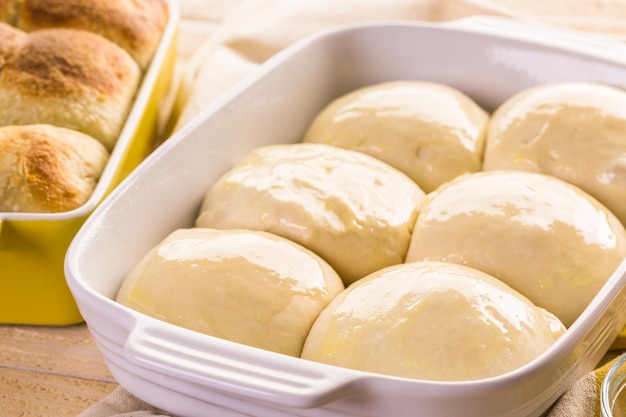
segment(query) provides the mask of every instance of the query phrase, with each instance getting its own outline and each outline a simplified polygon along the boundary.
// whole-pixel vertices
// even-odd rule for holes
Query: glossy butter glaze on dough
[[[538,172],[554,176],[576,185],[596,198],[611,210],[626,226],[626,92],[610,86],[590,83],[561,83],[536,87],[522,92],[503,104],[495,113],[489,124],[484,164],[484,170],[514,169]]]
[[[499,375],[518,368],[538,356],[563,334],[565,328],[555,316],[535,306],[527,299],[500,281],[475,269],[449,263],[431,262],[415,262],[390,267],[372,274],[352,285],[341,294],[320,314],[307,338],[302,354],[302,358],[349,368],[403,377],[447,381],[473,380]]]
[[[556,178],[541,174],[518,171],[491,171],[464,175],[443,186],[426,198],[413,232],[411,243],[406,261],[433,260],[453,262],[476,268],[500,279],[527,297],[535,304],[555,314],[566,326],[570,326],[626,256],[626,231],[614,215],[594,199],[576,187]]]
[[[484,135],[489,115],[471,99],[460,91],[448,86],[436,83],[415,81],[395,81],[364,87],[336,99],[323,109],[314,120],[305,135],[304,142],[324,143],[360,151],[383,160],[408,175],[426,192],[430,192],[443,183],[465,173],[480,171],[484,146]]]
[[[149,252],[125,279],[117,296],[117,301],[133,309],[170,323],[220,338],[293,356],[299,356],[306,336],[313,322],[320,312],[343,288],[341,280],[332,268],[318,256],[291,241],[268,233],[239,230],[218,230],[194,228],[176,230]]]
[[[424,196],[423,191],[409,178],[396,169],[368,155],[323,144],[276,145],[257,148],[217,181],[206,194],[196,225],[202,227],[225,228],[240,228],[269,231],[288,238],[314,251],[328,262],[348,284],[378,269],[404,261],[419,204]]]

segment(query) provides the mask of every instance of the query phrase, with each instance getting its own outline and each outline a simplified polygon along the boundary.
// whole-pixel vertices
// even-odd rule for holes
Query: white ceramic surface
[[[261,145],[299,141],[312,117],[333,98],[361,86],[389,80],[414,79],[441,82],[460,89],[490,110],[522,88],[553,81],[590,80],[626,87],[626,48],[619,42],[551,28],[492,18],[472,18],[447,24],[395,23],[338,28],[303,40],[271,59],[261,69],[233,88],[158,149],[106,199],[77,234],[66,257],[66,278],[82,313],[117,380],[127,391],[180,417],[206,416],[305,417],[437,417],[540,416],[577,379],[594,368],[626,321],[626,291],[626,261],[621,265],[586,310],[557,343],[534,361],[513,372],[485,380],[448,383],[396,378],[322,365],[261,350],[202,335],[152,319],[118,305],[112,300],[124,276],[149,249],[176,228],[192,226],[202,199],[210,184],[249,150]]]

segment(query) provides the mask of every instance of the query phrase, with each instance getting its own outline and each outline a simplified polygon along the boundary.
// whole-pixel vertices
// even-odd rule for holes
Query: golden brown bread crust
[[[80,32],[62,29],[30,33],[14,60],[10,61],[11,79],[21,90],[29,94],[47,96],[51,94],[58,95],[71,95],[84,89],[92,89],[102,94],[114,94],[123,90],[126,86],[131,73],[119,52],[88,32]],[[97,45],[98,54],[94,54],[94,49]]]
[[[23,0],[0,0],[0,21],[5,22],[11,25],[15,25]]]
[[[1,70],[9,56],[14,54],[14,53],[18,48],[21,43],[24,39],[26,35],[24,32],[11,26],[11,25],[0,22],[0,70]]]
[[[106,164],[109,155],[105,148],[95,139],[79,132],[53,126],[42,125],[10,126],[0,127],[0,212],[62,212],[78,208],[88,200]]]
[[[88,30],[102,35],[125,49],[137,62],[141,68],[146,68],[157,46],[168,18],[168,8],[164,0],[24,0],[15,25],[28,32],[45,28],[61,27]]]
[[[0,211],[55,212],[74,209],[87,201],[121,131],[141,80],[142,70],[149,64],[168,19],[167,0],[0,0]],[[76,142],[83,133],[91,141],[100,140],[99,148],[75,143],[78,147],[73,151],[67,142]],[[82,179],[70,166],[87,175]],[[76,159],[74,166],[69,160],[70,156]]]
[[[47,123],[80,131],[96,138],[111,150],[119,135],[139,83],[141,74],[137,65],[124,50],[101,36],[87,31],[71,29],[48,29],[29,33],[16,51],[8,58],[0,75],[0,125],[17,125]]]

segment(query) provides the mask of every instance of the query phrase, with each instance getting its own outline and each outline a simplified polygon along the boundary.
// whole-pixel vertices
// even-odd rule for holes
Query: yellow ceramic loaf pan
[[[175,0],[168,0],[169,12],[168,22],[150,65],[147,69],[123,129],[101,177],[90,199],[82,206],[72,211],[60,213],[0,213],[0,323],[10,324],[61,325],[75,324],[83,321],[65,279],[63,266],[65,254],[72,239],[84,221],[108,193],[153,150],[157,140],[158,119],[160,103],[167,93],[172,79],[176,54],[176,40],[180,10]]]

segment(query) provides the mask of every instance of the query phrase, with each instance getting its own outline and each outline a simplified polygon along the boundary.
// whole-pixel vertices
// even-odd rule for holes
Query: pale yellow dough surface
[[[583,191],[559,179],[541,174],[519,171],[489,171],[462,176],[443,186],[425,199],[413,233],[406,261],[435,260],[452,262],[473,267],[500,279],[527,297],[535,304],[553,313],[568,327],[572,324],[626,256],[626,230],[613,214]]]
[[[156,246],[132,271],[124,281],[117,297],[118,302],[155,318],[199,332],[236,342],[298,357],[305,339],[313,322],[321,311],[344,287],[339,277],[330,266],[316,255],[295,243],[268,233],[239,230],[224,231],[192,228],[177,230]]]
[[[539,355],[564,333],[565,327],[554,315],[533,305],[530,301],[497,279],[474,269],[449,263],[431,262],[414,262],[390,267],[370,275],[351,286],[336,298],[320,315],[313,326],[304,346],[302,358],[349,368],[404,377],[432,380],[457,381],[485,378],[505,373],[526,364]]]
[[[404,261],[419,206],[425,194],[410,178],[388,165],[368,155],[323,144],[300,143],[289,145],[274,145],[255,149],[215,183],[206,194],[196,225],[221,229],[238,228],[268,231],[295,241],[318,254],[335,269],[347,285],[378,269]]]
[[[610,86],[588,83],[561,83],[532,88],[519,93],[501,106],[495,113],[489,124],[484,164],[484,170],[514,169],[538,172],[555,176],[578,186],[596,198],[610,209],[626,226],[626,92]]]
[[[324,143],[366,153],[388,163],[408,175],[426,192],[432,191],[440,185],[464,173],[480,171],[481,167],[488,114],[470,98],[457,89],[437,83],[414,81],[395,81],[364,87],[336,99],[320,112],[307,131],[303,142]]]

